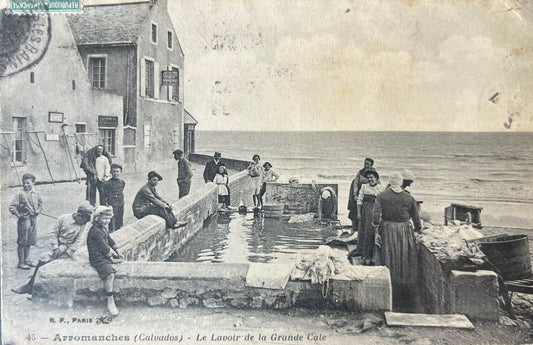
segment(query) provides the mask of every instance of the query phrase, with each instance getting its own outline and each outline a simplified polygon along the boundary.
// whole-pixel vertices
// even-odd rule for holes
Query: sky
[[[185,56],[185,108],[199,121],[198,130],[288,130],[351,131],[355,130],[462,131],[533,131],[533,1],[485,0],[428,1],[406,0],[293,0],[289,1],[261,0],[169,0],[168,8]]]

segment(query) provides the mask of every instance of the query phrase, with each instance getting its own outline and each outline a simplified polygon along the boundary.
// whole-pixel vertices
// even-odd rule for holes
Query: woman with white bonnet
[[[414,182],[415,178],[415,176],[410,170],[404,169],[402,173],[403,180],[402,185],[402,189],[408,193],[410,193],[410,185]]]
[[[326,186],[320,190],[320,195],[318,203],[318,221],[327,220],[337,220],[337,195],[332,187]]]
[[[389,178],[390,188],[379,194],[376,198],[373,209],[372,224],[376,230],[375,241],[378,246],[376,264],[386,265],[390,269],[393,298],[393,311],[411,311],[414,306],[416,291],[417,261],[417,250],[413,226],[415,231],[420,232],[421,226],[417,204],[413,197],[402,189],[403,177],[401,173],[395,171]]]

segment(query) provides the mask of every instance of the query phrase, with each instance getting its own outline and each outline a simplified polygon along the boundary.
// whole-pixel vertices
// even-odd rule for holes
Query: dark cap
[[[110,169],[112,170],[116,168],[118,168],[122,171],[123,169],[121,165],[114,163],[112,165],[111,163]]]
[[[93,207],[87,202],[84,202],[78,207],[77,212],[79,214],[88,215],[88,216],[92,215],[93,211]]]
[[[148,174],[148,179],[152,179],[153,177],[157,177],[160,182],[163,178],[158,173],[154,171],[150,171]]]
[[[263,166],[264,167],[268,166],[267,165],[271,167],[269,168],[272,168],[272,164],[271,163],[267,161],[267,162],[264,163]]]
[[[175,155],[178,154],[182,154],[185,152],[181,149],[177,149],[172,152],[174,156]]]
[[[36,178],[34,174],[30,173],[24,173],[22,177],[22,181],[29,179],[33,180],[34,183],[36,180]]]
[[[364,175],[364,177],[368,178],[369,175],[374,175],[378,181],[379,179],[379,175],[377,171],[373,169],[369,169],[365,171],[363,175]]]

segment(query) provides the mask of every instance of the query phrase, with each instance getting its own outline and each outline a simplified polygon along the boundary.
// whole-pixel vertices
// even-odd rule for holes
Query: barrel
[[[480,240],[479,247],[491,263],[498,268],[504,280],[513,280],[526,278],[531,275],[531,263],[529,254],[528,235],[510,235],[508,236],[498,236]]]
[[[283,215],[284,205],[280,204],[267,203],[262,205],[262,209],[264,217],[269,218],[279,218]]]

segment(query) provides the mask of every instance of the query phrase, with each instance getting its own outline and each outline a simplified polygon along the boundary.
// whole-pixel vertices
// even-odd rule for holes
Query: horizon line
[[[385,132],[394,132],[417,133],[421,132],[424,133],[510,133],[533,133],[533,130],[502,130],[486,131],[464,130],[399,130],[252,130],[254,129],[247,130],[243,130],[209,129],[197,129],[197,131],[202,132],[285,132],[289,133],[294,132],[309,132],[322,133],[339,132],[343,133],[354,132],[372,132],[376,133]]]

